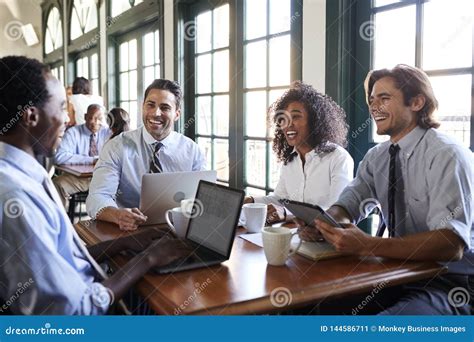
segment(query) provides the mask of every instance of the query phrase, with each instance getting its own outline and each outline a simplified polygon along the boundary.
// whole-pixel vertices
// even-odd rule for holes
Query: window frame
[[[238,0],[209,0],[204,4],[200,2],[186,2],[182,1],[178,3],[175,18],[175,34],[177,43],[175,47],[175,53],[178,58],[178,63],[175,69],[176,77],[183,87],[185,107],[180,126],[186,122],[184,129],[185,134],[192,139],[196,140],[195,109],[195,88],[194,41],[184,39],[184,24],[194,20],[200,12],[215,8],[229,2],[229,76],[236,75],[229,78],[229,134],[228,138],[229,144],[229,186],[242,189],[248,187],[264,190],[267,194],[273,190],[269,185],[270,164],[268,160],[269,156],[268,149],[265,157],[267,161],[265,173],[266,183],[264,187],[247,184],[245,177],[245,160],[246,155],[245,146],[245,137],[244,113],[245,109],[244,96],[245,90],[243,72],[237,72],[245,67],[244,54],[244,1]],[[298,15],[299,20],[291,20],[290,33],[290,59],[291,63],[290,82],[302,78],[302,15]],[[291,0],[291,11],[292,15],[303,13],[301,0]],[[252,140],[262,140],[268,143],[273,138],[252,138]],[[269,35],[255,40],[264,39],[275,35]],[[279,88],[287,88],[286,85]]]

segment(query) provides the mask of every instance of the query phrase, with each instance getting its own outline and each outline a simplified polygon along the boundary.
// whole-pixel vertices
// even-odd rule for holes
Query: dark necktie
[[[388,219],[389,236],[394,238],[395,234],[395,229],[396,225],[395,218],[395,201],[397,184],[396,169],[396,163],[398,152],[401,148],[397,145],[392,144],[389,149],[390,156],[389,173],[388,199],[388,209],[389,215]]]
[[[90,136],[90,140],[89,155],[90,157],[94,157],[98,155],[98,149],[95,137],[95,133],[92,133]]]
[[[161,142],[156,142],[158,143],[154,143],[154,150],[152,158],[150,164],[150,173],[161,173],[162,171],[162,167],[159,158],[159,152],[160,150],[163,145]]]

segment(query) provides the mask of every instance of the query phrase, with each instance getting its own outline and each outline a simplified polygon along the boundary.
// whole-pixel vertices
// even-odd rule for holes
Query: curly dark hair
[[[8,56],[0,59],[0,128],[2,136],[6,128],[11,129],[15,128],[20,121],[19,118],[22,114],[26,106],[34,106],[40,109],[49,100],[50,95],[47,90],[46,83],[50,70],[48,66],[35,59],[31,59],[23,56]]]
[[[310,134],[308,144],[318,153],[328,153],[333,151],[337,148],[333,144],[339,145],[343,147],[347,147],[347,136],[348,128],[345,111],[328,96],[320,93],[311,86],[300,81],[295,81],[287,91],[277,100],[270,106],[268,112],[270,120],[276,125],[273,142],[273,150],[276,154],[278,160],[286,164],[292,161],[295,156],[293,152],[293,147],[288,144],[283,131],[279,126],[279,113],[283,113],[291,102],[298,102],[302,104],[308,113],[308,122]]]

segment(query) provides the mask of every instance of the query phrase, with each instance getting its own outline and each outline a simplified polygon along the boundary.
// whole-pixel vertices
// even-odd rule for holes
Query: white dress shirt
[[[294,157],[292,161],[282,167],[279,181],[273,194],[268,196],[254,198],[256,203],[274,204],[280,206],[279,199],[287,199],[318,205],[324,209],[328,209],[338,198],[343,189],[348,185],[353,178],[354,161],[348,152],[342,147],[335,145],[336,149],[329,153],[317,153],[313,150],[305,154],[305,163],[304,167],[299,153]]]
[[[98,212],[105,207],[126,208],[139,207],[142,177],[145,173],[149,173],[153,150],[153,145],[156,141],[143,126],[136,130],[123,133],[108,142],[100,153],[93,175],[86,204],[88,215],[95,219]],[[163,172],[198,171],[205,170],[206,166],[205,156],[195,142],[179,133],[173,131],[160,142],[164,145],[160,148],[159,157]]]

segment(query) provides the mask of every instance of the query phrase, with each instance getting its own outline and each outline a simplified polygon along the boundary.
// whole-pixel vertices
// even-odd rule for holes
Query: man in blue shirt
[[[111,135],[110,129],[103,125],[104,119],[104,107],[97,104],[92,104],[88,106],[86,114],[84,116],[85,122],[84,124],[72,127],[66,131],[57,151],[55,159],[56,164],[96,164],[100,151]],[[67,208],[70,196],[79,192],[83,192],[88,191],[91,177],[86,178],[82,178],[69,174],[64,174],[53,179],[53,182],[60,196],[64,206]]]
[[[355,180],[345,188],[337,201],[328,211],[338,222],[346,222],[345,229],[333,227],[321,221],[316,221],[316,226],[326,240],[333,244],[338,251],[364,256],[374,256],[410,260],[435,261],[448,267],[448,274],[403,286],[396,297],[387,302],[386,309],[382,314],[469,314],[474,296],[474,255],[472,246],[474,211],[472,196],[474,189],[474,171],[472,153],[452,138],[436,130],[439,126],[433,115],[438,104],[427,76],[422,70],[405,65],[398,65],[391,70],[383,69],[369,73],[366,83],[366,92],[369,109],[377,127],[377,133],[389,135],[391,140],[370,149],[360,164]],[[376,202],[380,203],[390,238],[374,237],[365,233],[355,225],[369,214]],[[307,240],[314,240],[314,229],[304,228],[300,235]]]
[[[17,56],[0,58],[0,173],[0,303],[0,312],[7,310],[15,314],[45,314],[49,315],[68,314],[93,315],[106,313],[114,299],[119,300],[130,287],[152,267],[165,265],[182,256],[186,249],[180,241],[170,239],[164,236],[154,241],[160,235],[155,231],[144,231],[137,235],[95,245],[86,249],[75,232],[60,201],[59,197],[46,172],[34,158],[40,155],[51,157],[59,142],[59,137],[64,130],[66,98],[64,89],[58,80],[53,77],[47,66],[35,60]],[[96,259],[112,256],[127,247],[141,252],[109,278],[104,273],[97,264]]]
[[[153,172],[199,171],[205,169],[206,165],[205,157],[195,142],[179,133],[173,131],[174,123],[179,119],[182,94],[181,88],[177,82],[163,79],[157,79],[146,89],[142,111],[143,126],[133,131],[126,132],[107,143],[100,155],[99,160],[95,168],[86,204],[89,215],[94,218],[115,223],[123,230],[135,230],[141,224],[146,223],[146,217],[138,210],[141,187],[142,174]]]

